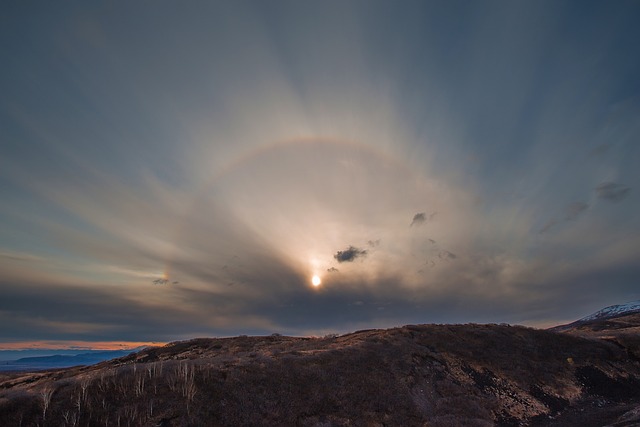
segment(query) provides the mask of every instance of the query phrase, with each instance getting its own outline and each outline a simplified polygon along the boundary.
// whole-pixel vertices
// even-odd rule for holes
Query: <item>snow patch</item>
[[[618,305],[613,305],[602,309],[590,315],[580,319],[579,321],[589,321],[612,317],[616,317],[627,314],[640,311],[640,300]]]

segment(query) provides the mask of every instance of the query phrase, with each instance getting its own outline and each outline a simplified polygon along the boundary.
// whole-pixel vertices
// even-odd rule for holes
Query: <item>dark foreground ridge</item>
[[[466,325],[412,325],[386,330],[367,330],[341,336],[302,338],[280,336],[197,339],[146,350],[93,366],[45,372],[0,375],[0,425],[5,426],[432,426],[628,426],[640,424],[640,365],[637,339],[617,339],[615,330],[606,332],[606,338],[577,336],[569,331],[560,332],[515,326],[470,324]],[[637,316],[627,322],[639,322]]]

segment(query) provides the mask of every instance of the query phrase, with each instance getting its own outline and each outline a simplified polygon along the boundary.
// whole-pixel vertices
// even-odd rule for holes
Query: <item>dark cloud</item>
[[[160,278],[162,279],[156,279],[151,282],[154,284],[159,285],[163,285],[171,283],[171,284],[176,285],[180,283],[177,281],[171,281],[168,279]]]
[[[638,299],[637,283],[640,277],[640,263],[637,256],[629,261],[612,266],[592,265],[579,269],[566,271],[550,280],[531,286],[531,290],[542,297],[536,304],[542,304],[541,310],[545,310],[535,315],[540,319],[567,318],[579,318],[606,306]],[[578,303],[564,308],[569,312],[563,313],[556,301],[571,301]],[[601,285],[607,282],[607,286]]]
[[[327,272],[332,273],[336,273],[340,271],[338,269],[334,267],[331,267],[327,269]]]
[[[367,244],[371,247],[375,247],[379,246],[379,245],[381,241],[380,239],[375,239],[377,240],[368,240]]]
[[[436,244],[436,241],[430,238],[427,240],[432,244]]]
[[[599,184],[595,189],[598,198],[599,198],[613,202],[618,202],[623,200],[628,197],[631,190],[631,188],[624,185],[611,182],[604,182]]]
[[[8,328],[0,327],[0,340],[74,340],[119,341],[163,341],[174,340],[190,330],[194,322],[199,321],[202,325],[206,320],[204,313],[194,313],[191,309],[172,304],[163,305],[161,309],[143,303],[108,287],[102,288],[90,288],[49,283],[0,281],[0,287],[3,291],[3,297],[0,301],[0,323],[6,325],[10,319],[12,325]]]
[[[424,212],[420,212],[415,214],[410,225],[411,226],[418,226],[423,224],[434,219],[437,214],[437,212],[433,212],[428,215]]]
[[[550,219],[545,223],[539,231],[539,234],[543,234],[547,232],[558,223],[557,220],[553,219]]]
[[[333,256],[339,263],[346,262],[352,262],[357,258],[366,256],[367,250],[360,249],[353,246],[349,246],[346,250],[339,251]]]
[[[423,224],[426,220],[426,213],[424,212],[420,212],[422,213],[417,213],[415,214],[411,223],[410,226],[419,225]]]
[[[588,204],[581,202],[573,202],[566,206],[565,211],[565,220],[573,220],[577,219],[580,215],[588,209]]]
[[[439,212],[431,212],[428,216],[426,212],[419,212],[413,216],[413,219],[409,225],[409,227],[411,227],[421,225],[428,221],[433,221],[433,220]]]
[[[560,221],[555,218],[550,219],[543,225],[539,231],[539,234],[543,234],[549,231],[561,222],[565,221],[571,221],[575,220],[585,212],[589,207],[589,205],[583,202],[572,202],[565,207],[564,212],[565,215],[563,220]]]

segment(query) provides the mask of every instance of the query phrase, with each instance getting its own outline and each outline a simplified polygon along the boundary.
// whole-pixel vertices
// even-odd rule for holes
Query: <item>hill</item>
[[[285,425],[316,426],[502,426],[633,425],[640,417],[634,410],[640,403],[640,363],[622,343],[514,325],[412,325],[385,330],[367,330],[336,337],[302,338],[280,336],[197,339],[144,350],[125,357],[87,367],[27,374],[0,375],[0,426],[31,425],[55,426],[76,425],[166,426]]]
[[[588,321],[609,318],[613,318],[621,316],[640,312],[640,301],[633,301],[624,304],[616,305],[609,306],[579,320],[582,321]]]
[[[629,303],[618,305],[609,306],[592,314],[567,325],[561,325],[550,329],[550,330],[587,338],[594,338],[608,341],[626,350],[631,358],[640,362],[640,301],[635,301]]]

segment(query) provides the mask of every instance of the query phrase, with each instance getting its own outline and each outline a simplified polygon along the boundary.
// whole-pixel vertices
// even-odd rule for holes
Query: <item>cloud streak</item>
[[[335,260],[339,263],[348,262],[352,262],[358,258],[362,258],[366,256],[369,251],[352,246],[350,246],[346,249],[341,251],[337,251],[333,256]]]
[[[575,220],[587,210],[589,206],[585,203],[581,202],[573,202],[566,206],[565,211],[565,220],[570,221]]]
[[[622,201],[627,198],[630,194],[631,188],[624,185],[611,182],[604,182],[595,187],[596,194],[598,198],[611,202],[618,202]]]

